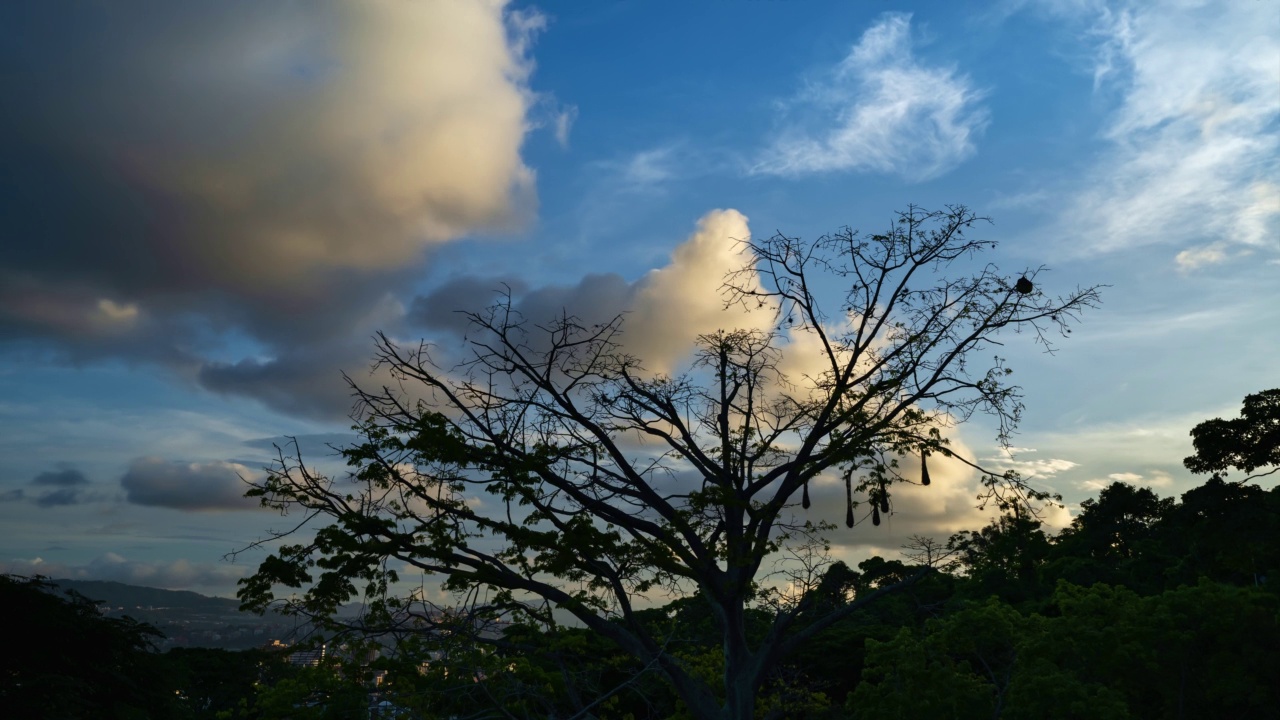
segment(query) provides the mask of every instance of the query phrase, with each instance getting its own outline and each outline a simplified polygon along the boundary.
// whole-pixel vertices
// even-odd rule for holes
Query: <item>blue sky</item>
[[[955,436],[976,457],[1017,469],[1075,504],[1116,478],[1175,495],[1199,482],[1180,467],[1194,423],[1235,413],[1244,394],[1277,386],[1280,371],[1280,10],[1274,2],[886,2],[757,1],[528,3],[442,1],[362,3],[13,3],[0,10],[0,369],[0,564],[4,570],[109,579],[227,594],[248,568],[220,558],[286,521],[241,500],[237,475],[254,476],[270,458],[271,439],[294,434],[322,465],[324,442],[343,442],[351,402],[339,371],[366,379],[373,332],[448,342],[453,308],[473,306],[505,282],[533,307],[632,312],[632,334],[674,369],[687,355],[691,328],[715,325],[714,296],[731,238],[776,232],[811,238],[847,225],[874,232],[908,205],[966,204],[994,221],[981,235],[1001,243],[990,259],[1013,273],[1046,264],[1048,289],[1106,283],[1104,302],[1053,355],[1016,336],[1006,349],[1028,401],[1014,458],[999,456],[990,425],[975,419]],[[904,502],[887,527],[837,533],[837,550],[852,558],[895,549],[913,531],[943,536],[984,521],[971,504],[973,478],[955,472],[931,498]]]

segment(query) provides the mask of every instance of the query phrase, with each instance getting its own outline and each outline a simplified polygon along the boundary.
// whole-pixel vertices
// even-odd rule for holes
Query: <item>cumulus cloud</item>
[[[128,502],[139,505],[163,507],[187,511],[224,510],[239,510],[257,507],[257,501],[243,497],[248,488],[246,483],[260,474],[241,464],[219,461],[204,463],[190,463],[170,462],[156,457],[144,457],[134,461],[119,481]]]
[[[736,210],[715,210],[704,215],[698,222],[695,232],[673,252],[667,266],[649,272],[636,283],[634,300],[627,321],[625,342],[629,350],[645,360],[647,369],[656,372],[668,372],[690,353],[698,336],[722,329],[763,328],[772,322],[772,309],[744,311],[739,307],[725,308],[721,288],[726,274],[744,267],[750,258],[741,242],[751,238],[747,218]]]
[[[536,97],[529,87],[531,38],[546,24],[541,15],[488,0],[265,5],[247,2],[69,6],[54,4],[0,9],[0,56],[7,110],[0,119],[0,164],[11,170],[0,182],[0,233],[9,240],[0,271],[0,338],[34,339],[78,355],[140,358],[191,367],[203,364],[202,350],[220,335],[242,333],[275,351],[348,335],[366,313],[409,279],[431,247],[479,229],[509,229],[526,220],[534,210],[534,175],[519,154]]]
[[[987,124],[987,113],[979,104],[984,94],[966,77],[950,67],[927,64],[913,54],[910,14],[886,13],[869,29],[840,63],[785,104],[786,114],[781,131],[752,167],[752,172],[792,176],[831,171],[867,171],[894,174],[912,180],[924,180],[943,174],[975,153],[974,141]]]
[[[1280,17],[1265,3],[1222,2],[1164,4],[1122,3],[1118,9],[1087,2],[1069,10],[1089,17],[1091,35],[1101,38],[1094,72],[1101,92],[1119,97],[1102,135],[1108,145],[1067,207],[1062,219],[1079,251],[1100,252],[1156,244],[1184,246],[1174,260],[1184,272],[1227,260],[1227,248],[1280,250],[1280,188],[1274,180],[1280,170],[1280,136],[1275,131],[1280,112],[1276,89],[1280,82]]]
[[[478,310],[491,303],[504,286],[511,292],[516,309],[531,322],[543,322],[566,312],[589,324],[603,322],[626,312],[621,340],[626,350],[640,358],[649,372],[669,372],[692,353],[697,336],[721,329],[764,327],[772,317],[768,312],[746,312],[737,308],[725,309],[720,287],[726,272],[742,268],[748,259],[740,242],[751,237],[747,218],[736,210],[712,210],[699,219],[693,233],[674,249],[667,264],[631,282],[615,274],[588,275],[576,285],[530,288],[517,281],[462,276],[415,300],[408,313],[411,320],[427,328],[464,332],[468,322],[457,310]]]
[[[248,567],[223,564],[195,563],[185,559],[156,563],[130,560],[114,552],[107,552],[82,565],[46,561],[40,557],[0,561],[0,572],[21,575],[41,575],[56,579],[111,581],[167,589],[211,588],[223,591],[234,588],[235,581],[248,574]]]
[[[977,498],[984,489],[979,487],[977,471],[958,459],[935,455],[928,459],[931,483],[928,487],[910,483],[895,484],[891,489],[891,514],[884,517],[880,526],[873,525],[867,516],[870,507],[864,502],[858,516],[858,522],[852,530],[844,527],[845,493],[843,481],[833,477],[824,477],[811,486],[812,509],[807,519],[830,521],[838,526],[830,537],[837,560],[876,554],[892,556],[915,534],[942,540],[961,530],[977,530],[993,521],[998,511],[991,504],[981,509]],[[1047,507],[1042,509],[1042,519],[1049,528],[1065,527],[1071,520],[1063,509]],[[899,459],[899,473],[913,481],[920,477],[920,458],[912,456]],[[964,443],[953,437],[951,449],[962,458],[975,463],[975,455]]]

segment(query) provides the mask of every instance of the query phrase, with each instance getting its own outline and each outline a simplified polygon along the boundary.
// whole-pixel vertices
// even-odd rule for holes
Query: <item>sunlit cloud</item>
[[[189,371],[218,333],[242,334],[268,345],[296,346],[345,334],[393,288],[404,286],[432,248],[477,231],[505,231],[523,227],[536,212],[535,175],[520,155],[540,96],[530,88],[532,40],[547,26],[541,13],[486,0],[458,0],[444,3],[378,2],[313,6],[246,3],[63,6],[51,4],[6,18],[23,43],[5,43],[7,111],[0,120],[0,156],[22,179],[21,189],[0,199],[0,234],[11,240],[0,274],[0,340],[38,338],[76,356],[157,360]],[[554,130],[566,143],[574,111],[566,107]]]
[[[1206,265],[1218,264],[1227,259],[1223,243],[1214,243],[1200,247],[1192,248],[1181,251],[1175,256],[1175,262],[1181,271],[1191,271]]]

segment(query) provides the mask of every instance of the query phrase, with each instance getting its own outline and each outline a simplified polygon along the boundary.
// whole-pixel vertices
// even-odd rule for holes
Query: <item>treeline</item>
[[[829,567],[809,601],[841,604],[931,569],[908,589],[880,598],[860,613],[828,629],[783,664],[763,696],[759,716],[807,718],[1276,718],[1280,709],[1280,490],[1213,479],[1176,499],[1117,482],[1086,503],[1070,527],[1052,536],[1034,519],[1012,514],[979,531],[959,533],[943,543],[916,537],[903,561],[873,557],[853,569],[839,562]],[[501,658],[515,664],[502,687],[533,716],[569,717],[584,705],[578,701],[614,692],[591,711],[600,718],[682,718],[675,696],[654,674],[586,631],[565,630],[553,636],[528,632],[523,648]],[[648,612],[646,621],[666,627],[671,648],[713,678],[722,670],[714,623],[705,604],[692,596]],[[758,629],[768,628],[767,611],[761,609]],[[438,700],[450,697],[441,685]]]
[[[826,631],[782,663],[760,698],[760,717],[833,718],[1280,718],[1280,491],[1215,478],[1176,499],[1117,482],[1086,503],[1069,528],[1050,536],[1034,518],[1012,514],[978,531],[959,533],[944,543],[915,537],[903,561],[872,557],[854,569],[838,562],[828,568],[805,602],[838,604],[919,575],[909,588],[883,597]],[[148,653],[157,631],[132,619],[103,617],[91,600],[77,593],[59,594],[41,580],[3,577],[4,606],[32,631],[1,655],[0,705],[18,717],[119,718],[594,717],[638,720],[684,717],[676,696],[661,677],[591,632],[569,627],[550,632],[512,625],[488,648],[469,642],[464,634],[407,639],[397,655],[375,658],[354,640],[341,649],[331,644],[327,662],[317,667],[290,665],[282,653],[184,649]],[[687,666],[714,679],[724,668],[710,606],[693,595],[640,614]],[[756,631],[768,628],[768,609],[760,608]]]

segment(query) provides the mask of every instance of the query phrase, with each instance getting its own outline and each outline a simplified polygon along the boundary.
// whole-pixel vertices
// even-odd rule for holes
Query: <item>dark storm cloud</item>
[[[56,470],[45,471],[35,476],[29,483],[34,489],[15,488],[0,495],[0,502],[29,501],[43,509],[82,504],[110,499],[108,495],[94,489],[92,484],[82,472],[69,466],[61,466]]]
[[[344,372],[363,387],[372,387],[392,380],[384,374],[370,374],[370,365],[374,350],[373,340],[369,339],[344,345],[321,347],[305,347],[280,353],[277,357],[265,360],[248,359],[233,363],[207,363],[199,371],[198,380],[203,387],[216,393],[253,397],[279,413],[322,420],[340,420],[351,416],[355,408],[353,390],[343,376]]]
[[[80,490],[76,488],[62,488],[62,489],[46,492],[35,499],[36,505],[42,508],[46,508],[79,504],[87,499],[84,493]]]
[[[444,3],[266,4],[232,1],[215,3],[0,3],[0,233],[6,249],[0,260],[0,343],[19,349],[58,353],[74,359],[123,358],[170,365],[224,393],[265,394],[271,406],[314,415],[322,401],[283,400],[261,381],[269,363],[207,364],[206,353],[230,337],[250,339],[285,366],[324,346],[345,345],[367,357],[369,323],[386,323],[386,304],[416,276],[432,248],[474,230],[518,227],[534,208],[533,175],[519,156],[534,95],[528,88],[530,34],[541,28],[541,17],[480,0]],[[319,395],[332,402],[346,392],[332,361]]]
[[[589,274],[574,286],[545,286],[531,290],[526,284],[511,278],[486,278],[471,276],[459,277],[414,300],[407,317],[408,321],[425,328],[447,330],[462,335],[470,324],[466,316],[467,312],[478,312],[500,301],[505,293],[510,293],[515,309],[531,323],[543,323],[566,312],[588,323],[603,322],[626,310],[635,292],[635,285],[616,274]]]
[[[258,501],[244,497],[248,482],[259,475],[245,466],[226,462],[192,463],[169,462],[159,458],[149,457],[136,459],[119,481],[128,502],[139,505],[163,507],[187,511],[251,509],[258,506]]]
[[[407,319],[413,324],[427,328],[447,330],[462,335],[470,324],[464,313],[478,312],[498,301],[504,292],[518,298],[529,289],[519,278],[507,277],[498,278],[467,275],[455,277],[427,294],[414,299],[407,314]]]
[[[64,468],[56,471],[47,471],[39,474],[31,482],[35,485],[48,485],[66,487],[88,484],[88,480],[81,471],[71,468]]]

